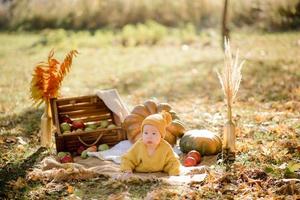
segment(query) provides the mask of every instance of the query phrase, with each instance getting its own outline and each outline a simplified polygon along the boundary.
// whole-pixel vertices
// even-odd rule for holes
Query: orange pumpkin
[[[138,105],[134,107],[131,113],[125,119],[122,126],[126,130],[127,136],[128,139],[133,143],[135,143],[141,136],[141,125],[144,119],[148,116],[152,114],[158,113],[163,111],[163,110],[170,113],[172,117],[172,121],[166,128],[166,135],[164,139],[170,143],[171,145],[175,144],[178,137],[182,137],[185,131],[185,128],[183,124],[179,119],[179,118],[176,113],[168,103],[158,103],[152,100],[147,100],[142,104]]]

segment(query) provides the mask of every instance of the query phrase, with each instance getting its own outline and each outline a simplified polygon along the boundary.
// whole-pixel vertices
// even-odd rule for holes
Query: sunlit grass
[[[122,98],[130,108],[148,98],[154,97],[161,101],[169,102],[189,129],[206,129],[214,131],[220,134],[225,117],[225,109],[221,90],[215,69],[221,69],[223,62],[223,54],[218,33],[214,30],[208,30],[198,33],[194,33],[195,40],[189,43],[179,35],[173,32],[182,32],[186,30],[174,29],[168,30],[169,34],[165,35],[156,44],[140,43],[132,45],[124,45],[121,41],[122,32],[105,31],[106,37],[101,37],[105,30],[99,30],[94,33],[85,31],[78,32],[61,30],[50,30],[34,33],[10,33],[4,32],[0,33],[0,93],[0,140],[6,148],[0,148],[1,157],[0,164],[2,166],[9,162],[18,162],[30,154],[39,143],[38,134],[42,109],[33,108],[29,95],[29,89],[32,71],[36,63],[46,60],[50,49],[55,48],[56,56],[60,61],[70,49],[76,48],[80,54],[75,58],[71,71],[64,80],[61,90],[62,96],[77,96],[94,93],[96,89],[117,88]],[[299,142],[299,107],[297,103],[300,99],[300,75],[298,71],[300,60],[300,52],[299,33],[295,32],[279,33],[260,33],[238,32],[231,35],[231,41],[232,49],[240,48],[241,59],[247,60],[242,71],[243,77],[236,103],[233,108],[234,118],[239,129],[237,137],[237,154],[236,165],[241,165],[247,169],[263,169],[270,177],[283,178],[285,169],[280,166],[290,161],[292,156],[300,155],[290,150],[297,146],[288,142]],[[116,193],[128,190],[132,198],[141,198],[146,196],[148,191],[160,186],[155,183],[149,183],[140,188],[130,184],[127,189],[117,188]],[[74,182],[75,195],[80,196],[90,192],[87,182]],[[5,139],[9,137],[20,137],[29,143],[24,145],[25,149],[15,150],[20,145],[17,138],[15,143],[7,143]],[[107,187],[97,185],[103,182],[94,182],[97,186],[92,190],[97,197],[103,193],[108,197]],[[31,185],[27,190],[34,192],[30,193],[25,192],[26,196],[31,197],[36,193],[44,194],[45,185],[40,185],[37,190]],[[166,195],[181,195],[180,189],[176,190],[166,189]],[[54,196],[68,195],[63,187],[61,191],[53,192]],[[217,192],[205,191],[206,196],[223,196]],[[211,172],[222,171],[224,166],[218,164]],[[204,191],[198,188],[197,192]]]
[[[209,43],[206,36],[200,35],[196,36],[198,41],[188,45],[172,45],[167,43],[155,46],[141,45],[134,47],[124,47],[120,44],[116,45],[102,46],[97,37],[86,32],[76,33],[70,33],[71,37],[64,36],[61,40],[44,45],[38,43],[45,37],[37,33],[0,33],[0,41],[2,45],[0,52],[1,83],[0,110],[3,115],[20,112],[31,105],[28,92],[33,68],[37,62],[45,60],[50,50],[54,48],[58,57],[62,58],[64,54],[72,48],[76,48],[80,53],[74,62],[71,72],[66,78],[62,88],[62,95],[73,96],[93,93],[97,89],[116,87],[129,103],[135,104],[142,99],[153,96],[164,99],[182,99],[192,94],[202,97],[207,96],[214,100],[220,100],[221,95],[214,70],[222,65],[223,59],[219,43],[219,38],[216,34],[210,37]],[[297,31],[283,34],[253,34],[241,33],[232,35],[232,48],[239,47],[243,58],[246,62],[243,72],[244,79],[242,82],[240,98],[245,99],[253,97],[259,100],[299,98],[296,93],[290,94],[290,92],[299,88],[297,81],[300,77],[296,70],[299,62],[299,40]],[[268,94],[265,88],[269,89],[272,93]],[[120,36],[109,33],[115,37]],[[172,37],[166,37],[165,41]],[[77,41],[77,45],[71,45]],[[276,78],[279,74],[281,78]],[[285,90],[287,85],[289,90]]]

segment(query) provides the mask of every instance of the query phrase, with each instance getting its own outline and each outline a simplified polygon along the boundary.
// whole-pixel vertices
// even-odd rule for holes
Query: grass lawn
[[[131,108],[149,98],[156,98],[162,102],[168,102],[186,124],[188,130],[204,128],[220,133],[225,119],[225,108],[221,89],[215,70],[221,68],[223,63],[223,53],[220,47],[220,38],[213,30],[203,34],[199,34],[196,40],[187,44],[169,36],[158,44],[150,46],[145,45],[125,47],[117,43],[107,44],[102,42],[94,35],[84,32],[46,40],[42,33],[0,33],[0,156],[0,169],[8,163],[17,164],[38,148],[39,143],[38,139],[39,125],[42,109],[33,108],[29,90],[32,72],[36,63],[46,60],[50,50],[54,47],[57,57],[61,60],[68,51],[74,48],[80,52],[75,59],[71,71],[64,81],[61,90],[62,96],[74,96],[92,94],[98,89],[117,88],[123,99]],[[241,58],[247,60],[242,70],[243,78],[238,95],[238,100],[233,110],[238,127],[237,146],[237,159],[230,172],[225,172],[222,163],[213,167],[208,179],[202,185],[178,186],[174,187],[156,181],[144,183],[142,188],[139,183],[112,182],[108,177],[100,177],[94,180],[67,183],[74,188],[74,192],[68,192],[66,183],[59,183],[55,186],[44,183],[27,183],[22,187],[10,192],[14,197],[29,199],[65,197],[71,199],[77,196],[81,197],[94,194],[94,198],[107,199],[110,194],[123,194],[133,199],[143,198],[152,190],[153,199],[156,194],[164,199],[181,199],[185,197],[189,199],[206,198],[218,199],[231,198],[294,198],[300,195],[300,184],[294,191],[290,182],[282,182],[282,178],[295,177],[299,179],[299,173],[290,173],[289,163],[300,163],[300,69],[300,32],[269,33],[239,32],[231,35],[233,49],[239,48]]]

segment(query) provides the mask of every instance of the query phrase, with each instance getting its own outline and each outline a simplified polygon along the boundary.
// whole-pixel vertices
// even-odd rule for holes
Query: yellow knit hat
[[[163,139],[165,137],[166,133],[166,127],[167,127],[170,122],[171,124],[172,119],[171,115],[167,112],[163,111],[164,112],[150,115],[143,120],[142,125],[142,132],[143,130],[144,125],[152,125],[156,127],[159,131]]]

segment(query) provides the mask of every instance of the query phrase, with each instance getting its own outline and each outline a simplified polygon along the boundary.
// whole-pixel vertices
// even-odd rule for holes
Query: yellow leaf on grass
[[[294,172],[300,170],[300,163],[297,163],[289,162],[288,167],[289,171]]]
[[[261,115],[256,115],[254,118],[256,123],[261,123],[265,121],[266,121],[266,117]]]
[[[74,187],[69,185],[67,187],[67,191],[70,195],[71,194],[74,192]]]
[[[24,188],[26,186],[26,182],[24,178],[20,177],[15,181],[10,182],[10,184],[11,184],[13,189],[16,190],[18,190]]]

